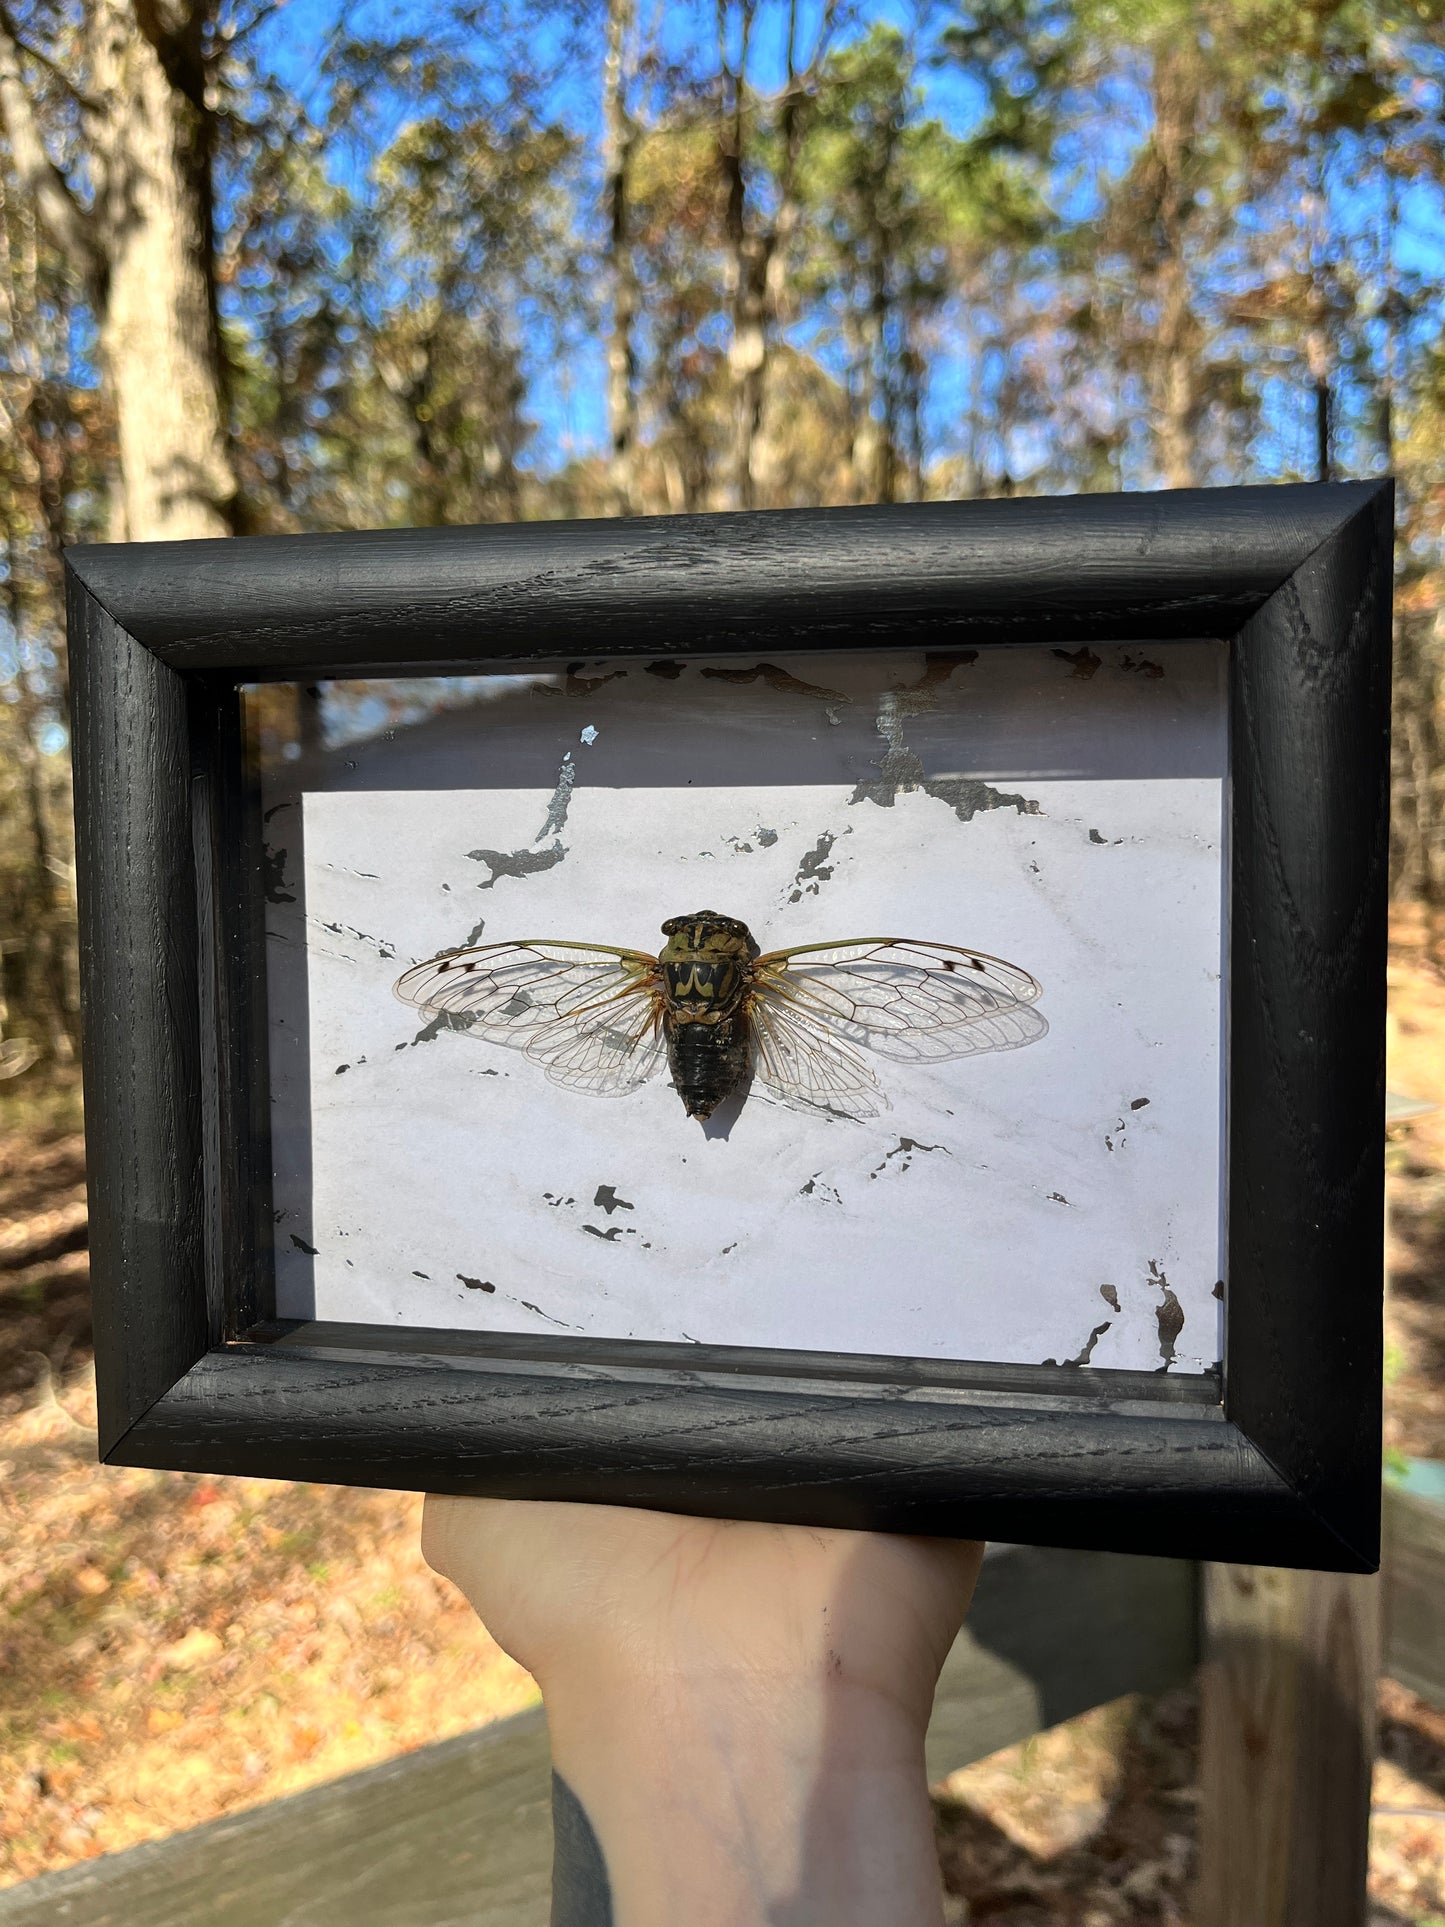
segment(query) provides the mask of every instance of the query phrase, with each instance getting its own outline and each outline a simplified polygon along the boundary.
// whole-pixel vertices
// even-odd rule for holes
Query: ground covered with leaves
[[[13,1117],[0,1133],[0,1815],[0,1885],[275,1798],[516,1711],[536,1698],[530,1680],[488,1640],[456,1593],[427,1570],[417,1549],[420,1500],[413,1495],[255,1480],[225,1480],[96,1465],[85,1260],[83,1151],[72,1106],[57,1103]]]
[[[409,1495],[253,1480],[221,1480],[96,1465],[87,1294],[83,1152],[73,1092],[35,1100],[9,1094],[0,1113],[0,1813],[0,1886],[263,1802],[518,1710],[536,1697],[530,1682],[487,1638],[453,1591],[425,1568],[417,1549],[420,1501]],[[1006,1927],[1186,1927],[1197,1855],[1197,1701],[1190,1690],[1107,1705],[954,1775],[937,1797],[940,1852],[954,1922]],[[1393,1133],[1390,1153],[1392,1295],[1387,1324],[1387,1445],[1393,1457],[1445,1458],[1445,973],[1419,927],[1402,924],[1392,968],[1391,1086],[1443,1106]],[[1372,1927],[1445,1927],[1445,1714],[1384,1681],[1371,1855]]]

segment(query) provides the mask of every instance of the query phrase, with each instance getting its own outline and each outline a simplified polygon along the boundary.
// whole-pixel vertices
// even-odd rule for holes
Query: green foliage
[[[816,306],[823,317],[819,335],[841,365],[852,404],[854,491],[859,499],[894,499],[904,467],[910,468],[910,493],[923,493],[923,424],[930,329],[937,326],[971,265],[995,249],[1023,250],[1044,235],[1045,210],[1036,170],[998,140],[996,126],[986,119],[971,137],[961,139],[924,112],[914,50],[896,28],[876,26],[862,39],[838,50],[825,67],[800,157],[799,189],[804,215],[791,279],[798,305]]]

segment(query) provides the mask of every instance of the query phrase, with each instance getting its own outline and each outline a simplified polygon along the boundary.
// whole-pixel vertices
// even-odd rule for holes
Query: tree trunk
[[[627,515],[636,509],[637,404],[635,328],[640,303],[636,267],[630,235],[630,177],[637,132],[627,106],[632,37],[635,27],[635,0],[609,0],[606,56],[604,72],[604,146],[605,198],[609,231],[608,254],[612,315],[607,349],[609,426],[611,443],[609,481],[619,512]]]
[[[1329,341],[1326,331],[1322,326],[1314,325],[1308,329],[1306,339],[1306,357],[1311,386],[1315,452],[1315,480],[1328,483],[1333,478],[1332,441],[1332,408]]]
[[[886,238],[876,231],[872,240],[869,282],[869,304],[866,322],[868,365],[865,387],[865,403],[869,424],[869,467],[866,501],[891,502],[894,470],[892,376],[888,363],[887,342],[888,303]]]
[[[204,46],[207,0],[165,14],[152,0],[91,0],[91,93],[100,103],[92,129],[97,165],[95,219],[108,262],[107,292],[99,332],[117,410],[125,534],[131,540],[222,536],[235,531],[236,489],[226,441],[214,280],[212,176],[214,114],[207,102]]]
[[[724,191],[724,225],[729,254],[732,324],[727,360],[733,385],[732,500],[738,510],[755,507],[753,445],[761,419],[768,345],[766,320],[767,236],[754,231],[748,203],[744,150],[747,37],[751,14],[745,11],[743,50],[735,73],[725,67],[719,124],[719,161]]]
[[[25,664],[27,621],[22,587],[23,565],[13,523],[7,531],[6,610],[19,657],[13,684],[18,753],[22,773],[29,830],[31,883],[24,925],[25,957],[22,979],[28,991],[25,1015],[35,1022],[37,1001],[43,1003],[51,1057],[60,1062],[71,1061],[79,1047],[79,1018],[72,987],[70,929],[73,920],[67,896],[58,887],[62,869],[52,840],[43,756],[38,741],[42,713]]]
[[[799,221],[796,176],[808,105],[832,36],[838,0],[823,0],[811,56],[805,66],[798,60],[799,8],[792,0],[787,27],[787,74],[778,110],[778,161],[773,186],[775,205],[770,219],[760,219],[749,203],[746,178],[745,129],[748,59],[757,0],[742,0],[740,11],[741,48],[735,64],[729,61],[723,8],[719,8],[719,158],[724,190],[725,230],[730,256],[733,325],[728,362],[734,386],[733,497],[738,509],[756,506],[756,445],[764,416],[771,335],[784,294],[789,244]]]
[[[1197,480],[1195,441],[1199,405],[1198,355],[1200,331],[1192,308],[1185,245],[1190,197],[1183,176],[1196,135],[1200,103],[1196,60],[1192,48],[1167,49],[1157,48],[1153,62],[1154,146],[1159,179],[1157,216],[1161,254],[1155,282],[1158,316],[1154,381],[1159,464],[1166,487],[1193,487]]]

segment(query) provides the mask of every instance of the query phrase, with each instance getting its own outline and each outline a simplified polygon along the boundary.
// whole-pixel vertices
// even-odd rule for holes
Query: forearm
[[[557,1683],[548,1695],[558,1819],[553,1927],[762,1927],[781,1920],[793,1927],[935,1927],[941,1920],[939,1877],[923,1761],[923,1721],[917,1713],[826,1665],[817,1680],[678,1674],[639,1668],[631,1677]]]
[[[461,1585],[499,1641],[541,1684],[559,1781],[553,1927],[941,1927],[941,1902],[922,1747],[938,1674],[970,1600],[983,1546],[842,1530],[702,1519],[623,1508],[429,1498],[422,1542],[430,1563]]]

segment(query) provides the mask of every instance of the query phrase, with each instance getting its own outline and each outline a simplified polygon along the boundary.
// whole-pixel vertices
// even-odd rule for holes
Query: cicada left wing
[[[649,1080],[664,1062],[665,1048],[660,1011],[649,998],[644,1007],[636,997],[609,1011],[594,1011],[567,1024],[554,1025],[535,1034],[525,1050],[530,1059],[543,1065],[550,1080],[575,1091],[601,1096],[622,1094]]]
[[[662,1056],[661,1017],[656,959],[635,950],[554,940],[533,940],[490,945],[443,954],[406,971],[393,988],[401,1001],[452,1020],[454,1027],[482,1040],[519,1049],[544,1068],[551,1080],[596,1096],[618,1094],[636,1087],[655,1073]]]
[[[807,1041],[820,1038],[899,1061],[934,1061],[1022,1047],[1047,1034],[1047,1021],[1033,1006],[1042,989],[1030,973],[1002,959],[962,947],[920,940],[884,938],[799,946],[766,954],[756,959],[753,991],[755,1022],[766,1018],[777,1030],[797,1029]]]

